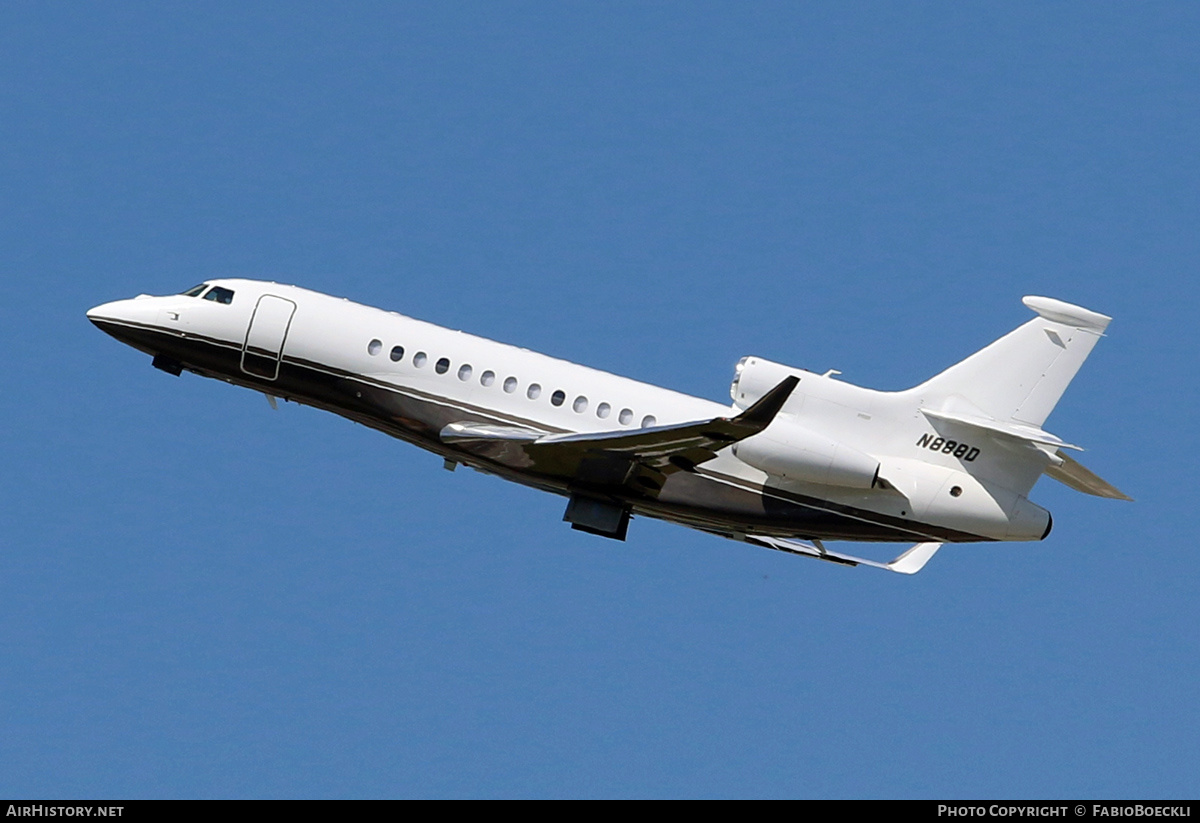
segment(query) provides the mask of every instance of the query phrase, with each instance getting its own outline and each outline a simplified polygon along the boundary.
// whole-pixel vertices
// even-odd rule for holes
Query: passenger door
[[[241,368],[245,373],[270,380],[277,379],[283,350],[296,304],[290,300],[272,295],[263,295],[259,299],[249,324],[242,352]]]

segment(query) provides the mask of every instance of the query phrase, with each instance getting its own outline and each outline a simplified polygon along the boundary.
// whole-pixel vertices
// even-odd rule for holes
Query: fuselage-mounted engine
[[[880,460],[822,433],[818,427],[808,424],[802,411],[806,411],[806,383],[829,382],[824,378],[804,370],[794,369],[754,357],[743,357],[737,364],[730,394],[736,407],[745,409],[789,374],[798,377],[801,381],[776,419],[766,431],[734,445],[733,452],[740,460],[770,475],[788,480],[863,489],[873,488],[878,480]],[[817,414],[829,404],[818,401],[809,404]]]

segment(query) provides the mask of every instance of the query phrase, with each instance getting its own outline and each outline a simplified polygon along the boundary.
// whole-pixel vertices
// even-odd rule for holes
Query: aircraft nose
[[[129,299],[113,301],[96,306],[86,312],[89,320],[104,332],[124,342],[131,329],[153,323],[156,317],[156,307],[151,305],[154,300]]]
[[[89,320],[98,325],[101,321],[111,318],[114,309],[120,301],[114,301],[99,305],[88,310],[86,314]]]
[[[93,307],[87,311],[87,318],[96,326],[107,333],[113,334],[115,329],[120,322],[127,319],[128,312],[125,306],[130,301],[120,300],[106,303]]]
[[[113,301],[99,305],[87,311],[87,317],[95,323],[106,321],[147,322],[154,320],[159,308],[159,301],[145,294],[132,298]]]

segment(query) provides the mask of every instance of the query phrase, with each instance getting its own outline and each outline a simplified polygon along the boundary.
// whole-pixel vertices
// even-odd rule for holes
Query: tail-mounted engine
[[[738,408],[746,408],[790,374],[799,377],[801,381],[783,408],[783,412],[764,432],[734,445],[733,452],[742,461],[770,475],[790,480],[863,489],[872,488],[877,481],[880,463],[878,459],[824,435],[810,426],[801,412],[805,402],[806,382],[821,381],[820,377],[810,372],[791,368],[755,357],[744,357],[735,368],[735,377],[731,386],[731,397]]]
[[[766,431],[734,445],[733,452],[742,461],[771,475],[790,480],[865,489],[873,487],[878,479],[880,463],[876,458],[785,420],[777,419]]]

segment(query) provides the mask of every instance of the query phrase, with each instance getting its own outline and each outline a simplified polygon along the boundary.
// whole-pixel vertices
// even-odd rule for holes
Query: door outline
[[[296,307],[293,301],[272,294],[263,294],[258,300],[248,326],[242,349],[241,370],[246,374],[272,381],[277,379],[282,355]]]

